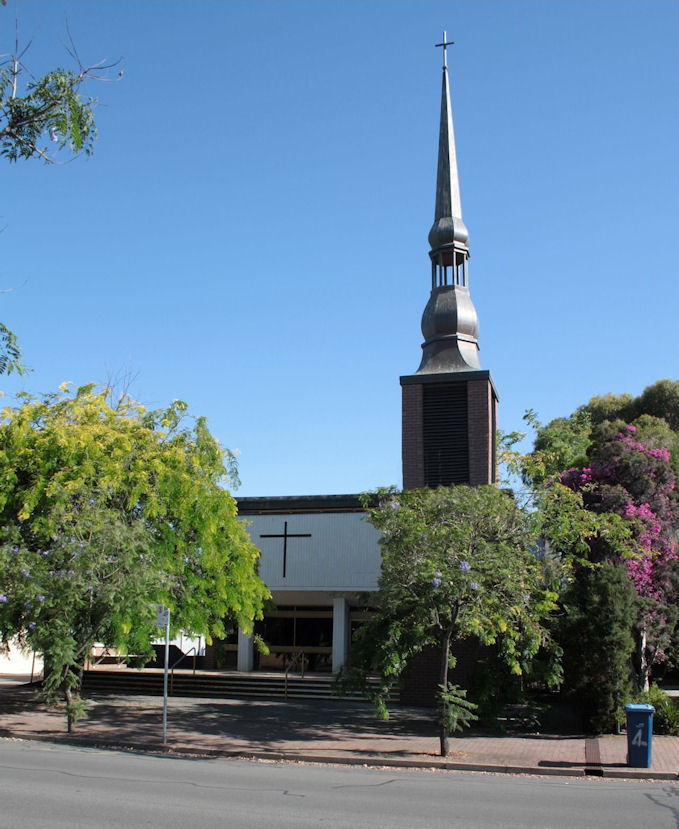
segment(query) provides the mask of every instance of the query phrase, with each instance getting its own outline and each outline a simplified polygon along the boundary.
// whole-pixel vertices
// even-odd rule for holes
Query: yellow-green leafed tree
[[[25,395],[18,407],[5,409],[0,420],[0,636],[3,642],[17,635],[28,647],[43,653],[46,669],[45,694],[49,699],[66,698],[69,726],[82,712],[79,691],[83,664],[95,641],[147,658],[155,631],[155,604],[171,607],[173,628],[211,637],[225,635],[224,620],[227,616],[247,631],[260,613],[269,592],[257,574],[258,554],[238,516],[235,500],[223,486],[236,476],[235,457],[211,435],[203,418],[188,418],[186,405],[178,400],[164,410],[149,411],[125,396],[112,405],[105,391],[90,385],[71,393],[67,388],[39,400]]]

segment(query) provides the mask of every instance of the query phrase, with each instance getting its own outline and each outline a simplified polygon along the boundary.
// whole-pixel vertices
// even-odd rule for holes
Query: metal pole
[[[168,689],[169,648],[170,624],[170,611],[167,607],[166,612],[165,652],[164,688],[163,715],[163,744],[167,744],[167,713]]]

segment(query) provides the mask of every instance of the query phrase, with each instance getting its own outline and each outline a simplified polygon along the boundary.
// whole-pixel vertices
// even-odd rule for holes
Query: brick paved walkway
[[[7,686],[0,689],[0,738],[43,739],[151,751],[344,763],[523,772],[538,774],[594,774],[608,776],[679,779],[679,737],[654,736],[651,770],[626,768],[626,735],[609,735],[601,737],[540,735],[490,736],[466,732],[451,739],[451,755],[445,759],[438,757],[438,740],[431,709],[395,708],[388,723],[376,720],[372,706],[365,703],[170,698],[168,709],[168,746],[162,747],[162,697],[95,697],[89,718],[80,722],[70,736],[66,734],[64,713],[48,710],[36,701],[30,686]]]

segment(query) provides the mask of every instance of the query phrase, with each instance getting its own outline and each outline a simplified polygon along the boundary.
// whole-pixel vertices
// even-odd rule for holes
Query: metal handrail
[[[188,652],[184,653],[170,667],[170,696],[173,692],[173,684],[174,670],[179,663],[186,658],[191,655],[193,655],[193,676],[195,676],[196,668],[196,662],[197,650],[196,646],[192,646]]]
[[[287,700],[288,692],[288,676],[290,672],[301,658],[301,678],[304,678],[304,674],[305,656],[304,651],[299,651],[294,654],[287,667],[284,674],[284,699]]]

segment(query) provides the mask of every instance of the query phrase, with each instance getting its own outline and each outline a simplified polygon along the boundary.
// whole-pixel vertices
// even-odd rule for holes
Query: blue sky
[[[464,219],[471,235],[470,290],[480,318],[481,360],[500,392],[500,428],[520,429],[524,410],[534,408],[544,420],[568,413],[595,394],[637,392],[661,377],[677,378],[679,167],[679,4],[670,2],[223,2],[18,0],[20,39],[34,42],[25,60],[36,75],[70,62],[64,48],[67,21],[83,62],[122,58],[123,80],[92,85],[100,136],[93,157],[50,168],[37,161],[2,166],[0,289],[0,318],[19,334],[32,374],[0,379],[8,402],[16,391],[49,392],[65,380],[79,384],[131,372],[133,395],[152,408],[184,398],[224,445],[240,451],[241,495],[329,494],[400,483],[400,375],[416,371],[421,355],[420,317],[429,294],[428,232],[433,219],[441,55],[433,46],[448,29],[453,104]],[[14,18],[11,2],[0,12],[2,51],[12,50]]]

